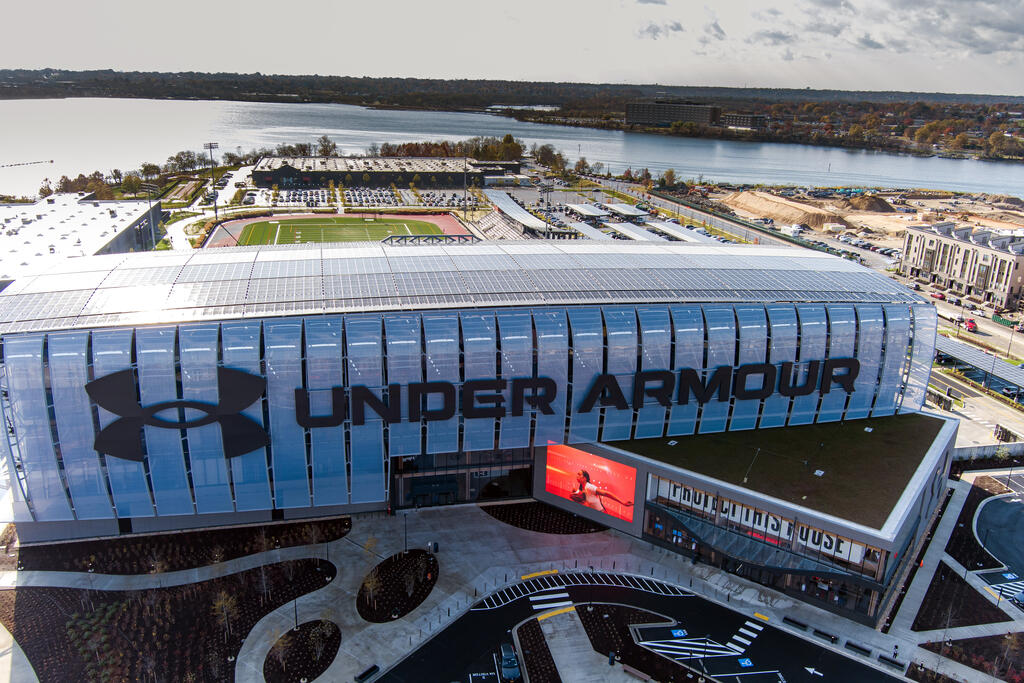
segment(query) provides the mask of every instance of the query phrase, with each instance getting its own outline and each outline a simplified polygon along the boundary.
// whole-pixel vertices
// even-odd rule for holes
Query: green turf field
[[[246,225],[239,236],[238,244],[242,246],[269,244],[287,244],[356,241],[379,241],[391,235],[411,235],[442,234],[441,229],[432,223],[408,219],[383,219],[343,216],[339,217],[325,216],[319,217],[288,219],[284,217],[270,219]]]

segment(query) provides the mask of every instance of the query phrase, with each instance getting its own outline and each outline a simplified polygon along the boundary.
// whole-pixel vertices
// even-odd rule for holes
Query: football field
[[[377,218],[358,216],[326,216],[290,219],[283,217],[247,224],[238,237],[238,245],[288,244],[355,241],[380,241],[391,235],[419,235],[442,234],[441,228],[430,222],[395,217]]]

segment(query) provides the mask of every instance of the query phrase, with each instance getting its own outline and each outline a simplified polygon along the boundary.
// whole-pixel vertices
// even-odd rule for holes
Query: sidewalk
[[[268,614],[248,633],[237,659],[235,673],[237,682],[262,682],[263,663],[273,643],[295,625],[295,611],[300,623],[318,618],[334,621],[343,633],[339,653],[321,680],[348,680],[375,663],[384,671],[457,618],[484,595],[520,580],[522,575],[543,570],[599,570],[650,576],[676,585],[749,616],[759,612],[772,625],[877,667],[877,653],[889,655],[898,644],[902,661],[920,661],[930,668],[959,680],[995,680],[917,647],[920,642],[937,639],[935,632],[913,633],[909,629],[966,495],[961,482],[925,556],[925,568],[918,572],[888,635],[703,564],[694,565],[687,558],[613,530],[591,534],[567,536],[527,532],[499,522],[474,505],[403,511],[394,516],[376,513],[354,515],[351,533],[329,544],[330,561],[339,568],[335,581]],[[355,610],[355,598],[364,576],[382,559],[404,549],[404,517],[408,517],[408,542],[410,548],[438,542],[440,571],[437,584],[427,600],[406,617],[386,624],[365,623]],[[186,584],[232,574],[264,564],[291,559],[324,557],[324,544],[269,551],[205,567],[156,575],[121,576],[58,572],[0,572],[0,587],[49,585],[98,590],[136,590]],[[949,638],[1021,630],[1021,620],[988,626],[950,629]],[[785,615],[840,638],[835,645],[782,623]],[[0,669],[14,670],[19,655],[16,646],[0,654]],[[862,657],[844,648],[848,641],[872,650],[872,658]],[[969,574],[972,585],[982,580]],[[9,680],[27,680],[13,674]]]

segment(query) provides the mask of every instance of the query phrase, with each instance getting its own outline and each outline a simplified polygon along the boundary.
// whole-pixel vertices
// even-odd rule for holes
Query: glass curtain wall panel
[[[144,463],[112,457],[104,457],[117,517],[152,517],[155,513]],[[99,330],[92,332],[93,378],[100,378],[113,373],[130,369],[132,364],[133,331],[125,329],[113,330]],[[101,407],[97,408],[100,429],[104,428],[120,418]]]
[[[810,376],[811,363],[815,363],[818,369],[817,376],[820,376],[826,348],[828,329],[824,306],[819,304],[800,304],[796,306],[800,329],[799,363],[793,369],[792,375],[788,380],[791,386],[798,388],[816,384],[816,377]],[[788,425],[798,425],[814,423],[820,397],[816,385],[807,394],[794,396]],[[785,382],[786,378],[782,377],[779,382]]]
[[[229,512],[233,510],[227,466],[220,424],[215,423],[186,429],[187,440],[196,505],[198,513]],[[219,329],[216,323],[179,326],[180,365],[183,399],[207,403],[222,399],[217,373]],[[201,410],[185,409],[185,420],[195,420],[207,416]]]
[[[775,366],[777,371],[781,371],[782,363],[796,361],[799,330],[796,310],[792,304],[771,304],[766,307],[769,322],[770,338],[768,362]],[[776,391],[764,401],[760,423],[760,428],[785,426],[789,414],[791,398]]]
[[[861,367],[858,376],[854,383],[855,390],[849,399],[846,412],[846,419],[866,418],[870,415],[877,391],[882,354],[882,344],[884,332],[884,318],[882,306],[873,304],[862,304],[855,307],[858,328],[857,347],[857,357]]]
[[[853,305],[826,305],[829,330],[829,344],[828,357],[834,359],[847,359],[855,357],[856,329],[856,317]],[[822,395],[817,421],[822,422],[838,421],[842,419],[849,394],[837,384],[829,382],[829,378],[822,374],[822,389],[828,388],[828,393]]]
[[[189,515],[195,512],[182,446],[181,428],[145,425],[144,432],[151,482],[158,515]],[[141,405],[148,406],[179,400],[175,362],[176,329],[172,327],[137,328],[135,337]],[[177,424],[180,419],[179,411],[173,408],[156,413],[154,418]]]
[[[18,455],[26,484],[26,495],[33,504],[35,521],[61,521],[73,519],[72,511],[58,465],[50,425],[43,371],[43,335],[29,335],[21,337],[7,337],[4,342],[4,361],[9,395],[10,417],[14,427],[14,452]]]
[[[50,380],[57,429],[65,475],[74,506],[74,514],[77,519],[108,519],[114,516],[99,455],[93,448],[95,434],[89,398],[84,387],[89,382],[88,367],[88,349],[89,333],[84,331],[52,334],[48,335],[47,345]]]
[[[568,355],[569,331],[565,311],[561,309],[534,309],[533,313],[537,350],[537,376],[550,378],[555,381],[558,392],[551,404],[552,414],[546,415],[540,412],[536,413],[534,444],[540,446],[564,443],[566,434],[567,398],[569,384],[568,373]]]
[[[383,419],[368,409],[364,425],[352,425],[350,435],[351,461],[351,503],[377,502],[386,499],[386,487],[384,465]],[[382,401],[383,375],[382,321],[380,315],[355,315],[344,318],[349,387],[364,386],[370,388],[375,396]]]
[[[332,387],[343,387],[343,324],[340,316],[305,318],[306,384],[309,394],[310,416],[332,415],[344,407],[335,405]],[[340,424],[335,426],[313,427],[309,428],[311,448],[313,505],[345,505],[348,501],[348,490],[344,426]]]
[[[597,377],[603,372],[604,340],[603,322],[600,308],[576,308],[568,311],[573,354],[572,369],[572,387],[569,438],[568,443],[594,442],[598,441],[598,429],[601,411],[596,407],[588,413],[578,413],[579,405]]]
[[[436,313],[424,312],[423,317],[423,327],[426,356],[425,368],[426,372],[425,381],[451,383],[457,387],[461,385],[460,378],[459,321],[457,313]],[[427,423],[427,453],[432,454],[455,452],[459,450],[459,418],[457,414],[445,420],[431,421]],[[444,397],[438,394],[428,394],[426,401],[427,410],[438,410],[443,407]]]
[[[493,313],[462,312],[460,316],[461,320],[464,355],[464,380],[494,380],[497,376],[497,352],[496,325]],[[490,417],[464,418],[463,451],[489,451],[495,449],[495,419]],[[465,412],[466,405],[462,405],[461,413]]]
[[[901,406],[901,412],[918,411],[924,406],[934,353],[937,319],[937,315],[934,306],[923,304],[912,306],[913,322],[913,347],[906,387]]]
[[[273,509],[269,477],[269,466],[267,448],[261,448],[254,451],[231,458],[229,462],[234,491],[236,510],[242,511]],[[261,324],[255,322],[226,322],[221,324],[222,361],[225,368],[240,370],[256,376],[262,376],[260,351],[261,345]],[[265,429],[262,399],[245,408],[241,413]]]
[[[700,306],[694,305],[670,307],[674,340],[674,356],[672,368],[678,380],[679,372],[681,368],[691,368],[700,372],[704,366],[705,348],[705,328],[703,314]],[[697,416],[699,408],[696,402],[692,401],[680,406],[676,401],[669,412],[668,436],[689,435],[695,433]]]
[[[606,331],[607,357],[607,373],[616,376],[626,408],[607,407],[603,409],[604,417],[601,438],[605,441],[630,439],[634,415],[632,408],[632,399],[634,378],[637,368],[637,319],[635,306],[607,307],[603,309]]]
[[[520,416],[512,416],[512,379],[533,377],[533,335],[532,318],[529,312],[520,312],[498,312],[497,320],[501,352],[501,377],[507,383],[503,393],[506,416],[501,419],[499,429],[499,448],[521,448],[530,446],[530,429],[533,410],[524,400],[524,414]]]
[[[646,372],[669,371],[672,366],[671,351],[672,327],[669,313],[667,307],[655,307],[641,306],[636,309],[639,325],[641,344],[641,366],[639,370]],[[643,405],[636,410],[635,438],[653,438],[662,436],[665,428],[668,409],[658,401],[656,397],[648,396],[641,386]],[[647,386],[656,390],[660,386],[665,382],[654,379]],[[627,395],[627,399],[632,403],[633,397]]]
[[[705,305],[703,309],[706,324],[707,342],[707,367],[701,377],[706,383],[716,368],[727,367],[732,368],[735,364],[736,340],[736,325],[733,305]],[[698,429],[699,433],[712,433],[725,431],[729,416],[730,400],[719,401],[717,393],[714,399],[702,405]],[[728,397],[729,387],[723,387],[726,397]],[[695,401],[694,397],[690,396],[689,401]]]
[[[762,364],[766,362],[766,350],[768,331],[765,310],[762,305],[736,305],[735,309],[738,328],[739,350],[738,359],[739,365],[750,364]],[[734,403],[732,418],[730,424],[730,430],[743,430],[752,429],[756,426],[761,405],[761,399],[751,399],[741,400],[737,399]],[[770,376],[759,374],[748,379],[745,389],[758,390]],[[774,382],[772,388],[774,394]]]
[[[875,416],[894,414],[898,406],[900,390],[902,386],[904,370],[907,363],[908,349],[910,342],[910,308],[905,305],[883,305],[885,320],[885,339],[884,354],[877,398],[871,414]]]
[[[307,477],[308,465],[304,430],[295,419],[295,389],[303,386],[302,359],[302,323],[300,319],[264,320],[264,334],[268,408],[270,428],[275,509],[308,507],[311,503],[309,482]]]
[[[401,423],[388,425],[388,452],[390,456],[414,456],[422,453],[421,432],[422,421],[409,422],[408,400],[404,400],[409,384],[423,382],[423,373],[421,360],[422,342],[420,316],[416,314],[389,314],[384,317],[384,325],[387,351],[386,356],[387,384],[398,384],[402,386],[401,393],[390,397],[390,401],[398,401],[401,405]]]

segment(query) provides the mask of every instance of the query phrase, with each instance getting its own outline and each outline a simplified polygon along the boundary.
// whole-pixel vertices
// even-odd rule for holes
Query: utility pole
[[[217,194],[214,185],[215,181],[214,174],[214,166],[215,166],[213,154],[213,150],[219,148],[219,144],[215,142],[207,142],[202,146],[209,152],[211,164],[210,170],[211,174],[211,186],[210,190],[214,196],[214,201],[213,201],[215,213],[215,221],[218,217],[217,200],[216,198]]]

